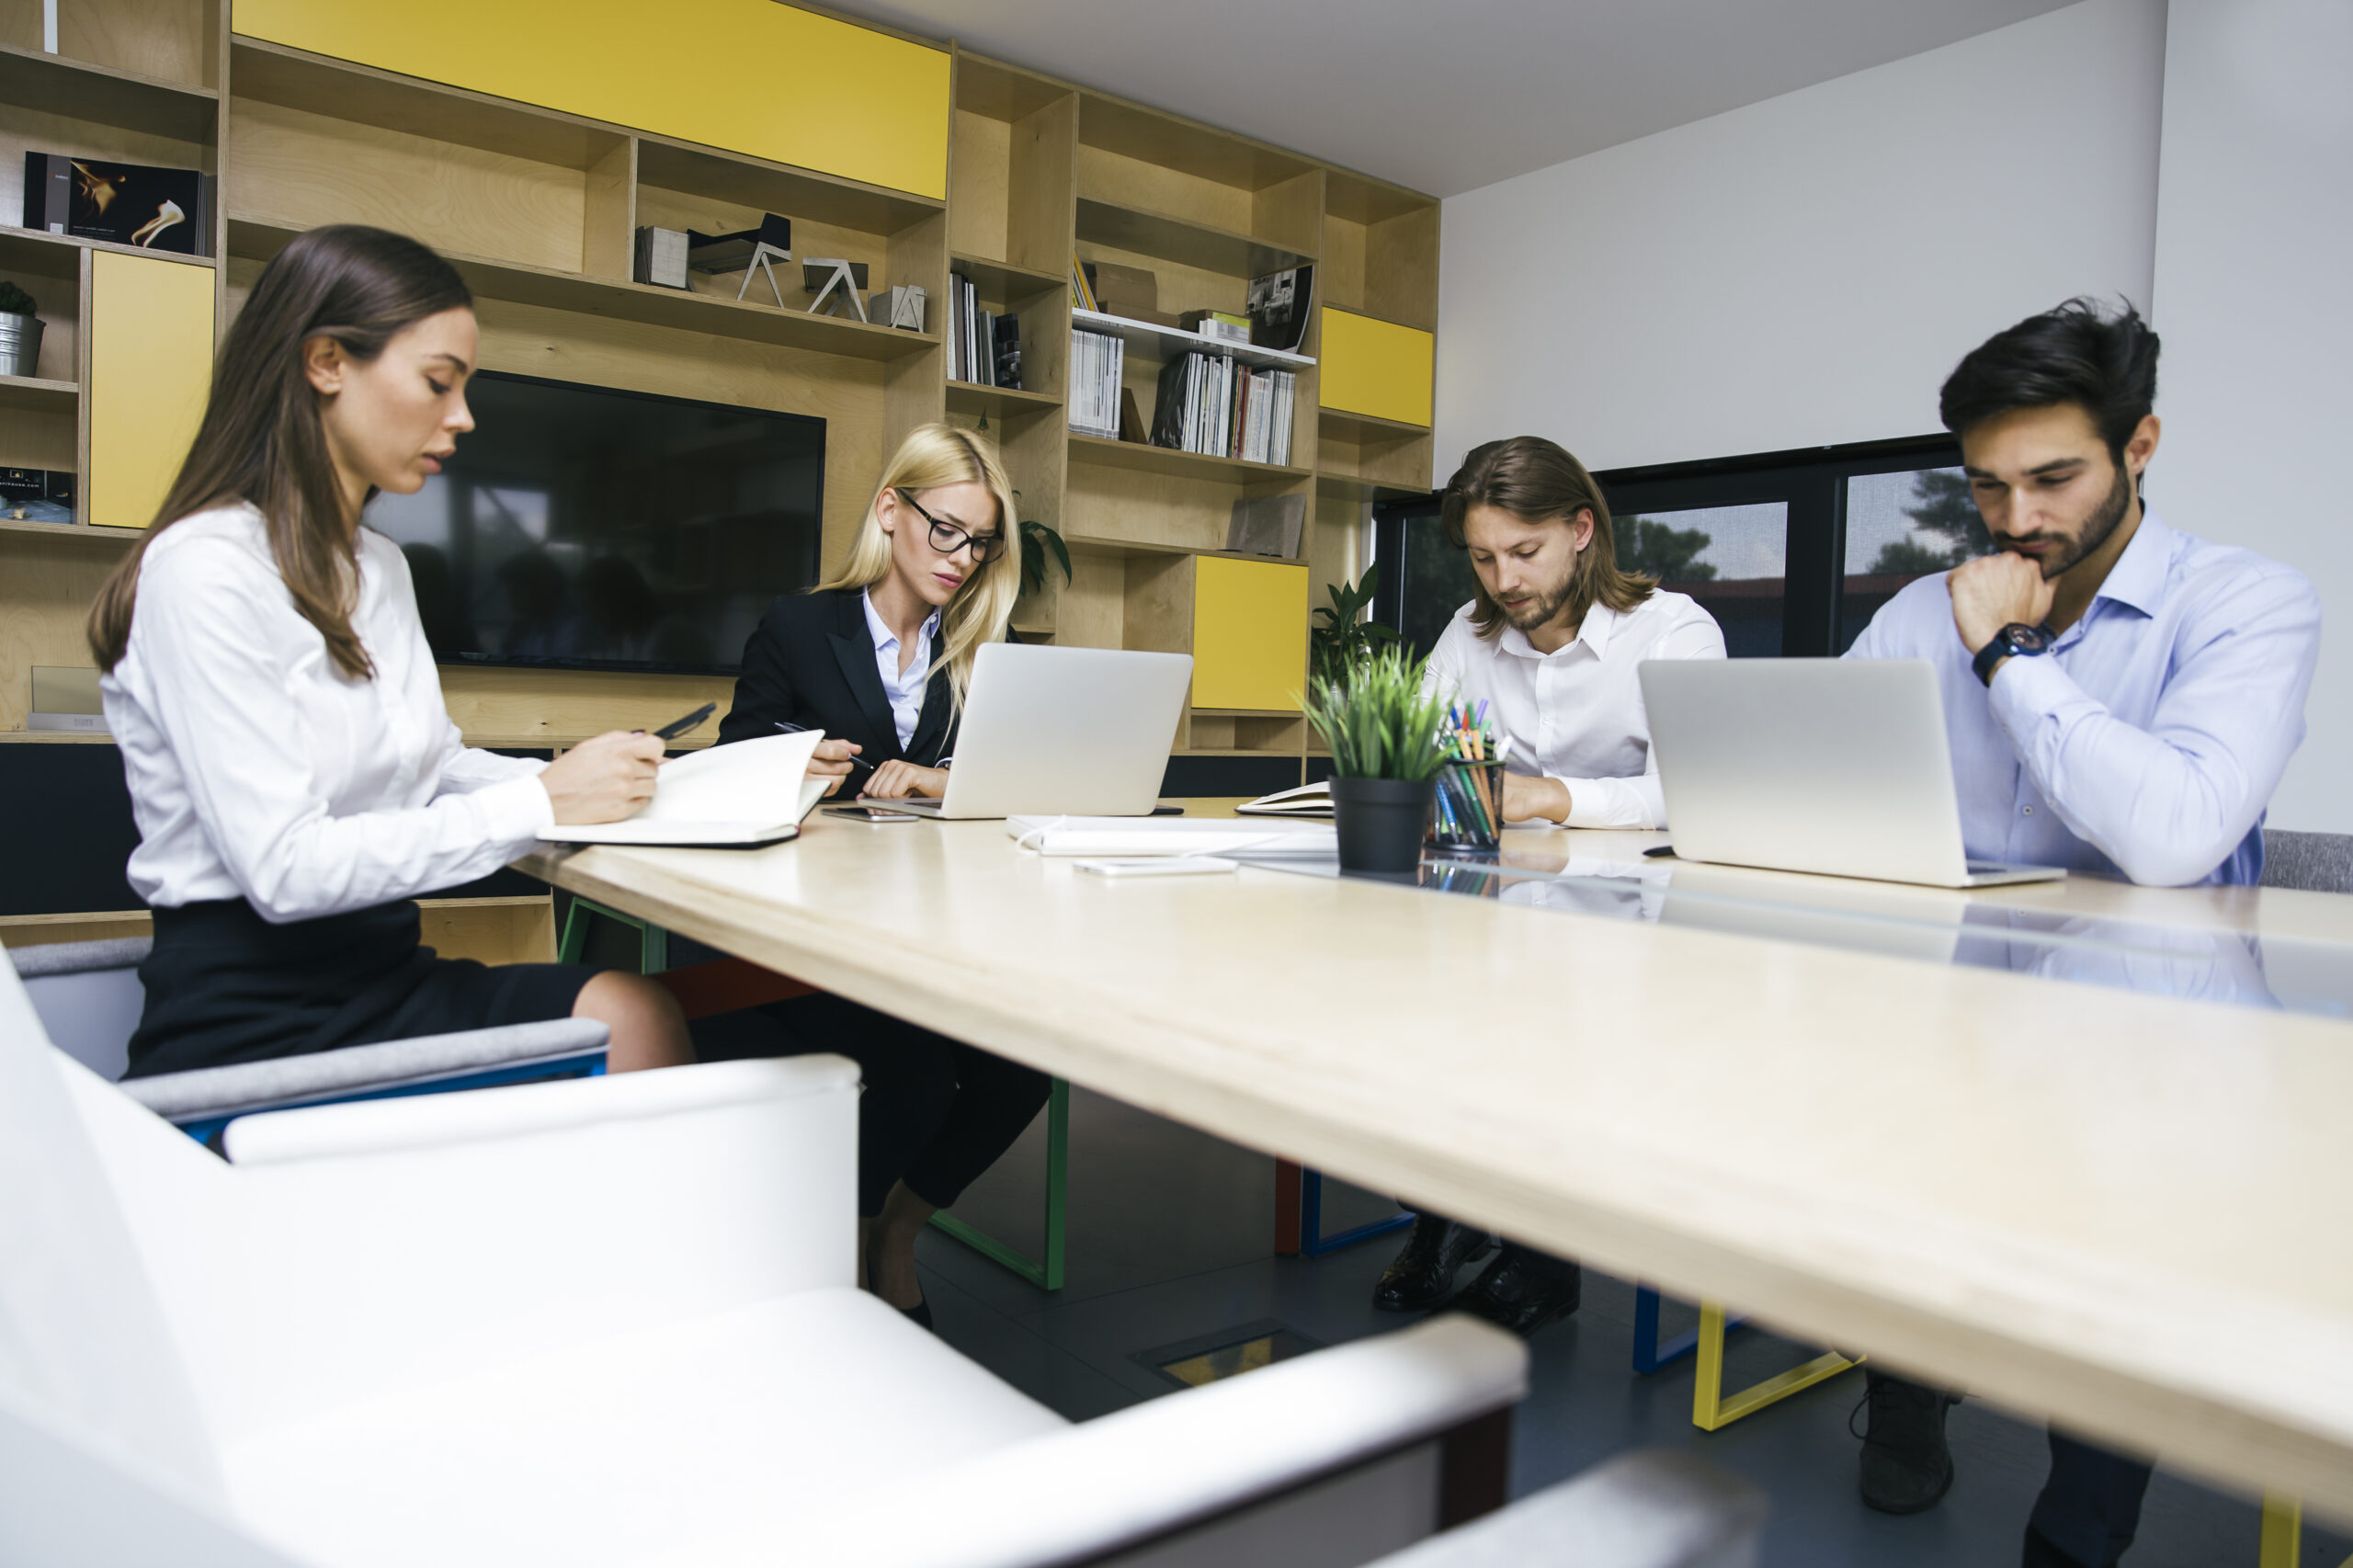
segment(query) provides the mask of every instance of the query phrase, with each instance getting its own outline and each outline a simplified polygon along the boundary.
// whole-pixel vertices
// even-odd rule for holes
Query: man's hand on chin
[[[1956,627],[1963,644],[1973,656],[2006,626],[2014,623],[2039,627],[2050,615],[2056,590],[2031,559],[2007,551],[1964,562],[1949,573],[1948,583]]]

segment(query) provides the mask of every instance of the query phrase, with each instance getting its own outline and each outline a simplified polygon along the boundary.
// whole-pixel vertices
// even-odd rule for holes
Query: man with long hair
[[[1962,359],[1941,391],[1941,418],[1961,442],[1965,472],[1995,552],[1911,584],[1879,611],[1848,656],[1924,658],[1937,667],[1969,856],[2063,867],[2157,885],[2255,884],[2262,873],[2264,810],[2304,731],[2303,706],[2317,660],[2320,605],[2309,580],[2287,566],[2175,529],[2143,506],[2142,479],[2157,449],[2161,424],[2154,412],[2159,338],[2136,313],[2075,300],[1998,333]],[[2028,1568],[2108,1568],[2131,1544],[2151,1467],[2052,1432],[2052,1473],[2032,1514],[2024,1553]],[[1943,1392],[1872,1371],[1861,1469],[1863,1501],[1885,1512],[1912,1513],[1934,1505],[1952,1483]]]
[[[1693,600],[1619,567],[1608,505],[1584,465],[1559,445],[1540,437],[1521,437],[1486,444],[1470,452],[1444,492],[1443,519],[1450,543],[1470,554],[1477,589],[1443,632],[1428,661],[1428,689],[1478,708],[1509,742],[1501,806],[1505,820],[1606,828],[1654,828],[1665,824],[1665,812],[1636,671],[1646,659],[1724,658],[1725,642],[1714,619]],[[1574,1311],[1582,1295],[1579,1266],[1508,1242],[1453,1305],[1525,1335]],[[1375,1289],[1375,1305],[1388,1311],[1420,1310],[1447,1299],[1459,1267],[1487,1246],[1487,1236],[1426,1211]]]

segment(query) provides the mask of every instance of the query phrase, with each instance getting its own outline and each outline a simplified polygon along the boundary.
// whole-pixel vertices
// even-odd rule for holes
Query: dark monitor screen
[[[467,384],[476,429],[458,438],[456,453],[416,495],[379,494],[365,521],[401,546],[411,568],[420,616],[438,663],[734,673],[746,640],[775,597],[811,586],[819,573],[825,425],[824,419],[483,371]]]

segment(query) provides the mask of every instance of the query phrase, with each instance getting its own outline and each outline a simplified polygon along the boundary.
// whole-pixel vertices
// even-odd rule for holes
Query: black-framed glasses
[[[972,548],[976,561],[983,565],[1004,555],[1006,542],[1003,532],[988,535],[975,535],[955,523],[935,517],[916,501],[909,491],[902,488],[896,493],[929,524],[929,545],[944,557],[955,555],[968,544]]]

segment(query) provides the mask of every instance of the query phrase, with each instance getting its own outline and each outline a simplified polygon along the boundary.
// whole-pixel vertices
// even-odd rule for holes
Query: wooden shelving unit
[[[326,222],[370,222],[414,234],[451,258],[477,294],[485,368],[825,417],[825,559],[846,548],[882,462],[907,428],[938,418],[985,427],[1001,448],[1026,517],[1057,528],[1073,547],[1074,577],[1022,600],[1015,622],[1027,637],[1069,645],[1190,650],[1190,574],[1222,551],[1233,502],[1279,494],[1308,500],[1303,558],[1318,602],[1326,584],[1360,574],[1370,498],[1430,484],[1427,430],[1318,408],[1317,332],[1290,356],[1236,349],[1236,358],[1295,370],[1299,382],[1288,465],[1206,457],[1073,434],[1067,427],[1072,256],[1153,269],[1164,311],[1242,309],[1250,277],[1312,261],[1320,302],[1426,330],[1435,327],[1438,203],[1432,198],[953,46],[946,198],[889,188],[632,127],[624,103],[606,119],[560,111],[234,34],[227,0],[60,0],[60,53],[40,51],[39,6],[0,4],[0,158],[33,146],[201,169],[217,177],[209,256],[170,259],[210,270],[222,329],[268,258],[303,230]],[[88,471],[90,257],[126,248],[0,226],[0,276],[33,292],[48,327],[37,376],[0,379],[0,464]],[[630,272],[636,227],[747,227],[768,210],[793,220],[795,256],[837,256],[867,264],[872,287],[920,285],[930,301],[923,334],[807,313],[801,299],[734,298],[738,278],[696,275],[688,292],[637,284]],[[30,664],[85,664],[81,621],[98,582],[136,536],[128,530],[0,519],[0,742],[104,744],[105,737],[24,730]],[[659,722],[730,691],[727,678],[470,667],[442,671],[451,714],[478,744],[557,745],[616,724]],[[1023,387],[992,388],[947,379],[949,272],[971,278],[984,309],[1019,315]],[[1298,763],[1313,744],[1296,712],[1192,710],[1178,742],[1185,755]],[[1086,319],[1127,341],[1127,384],[1150,419],[1159,368],[1173,353],[1229,347],[1153,324]]]

